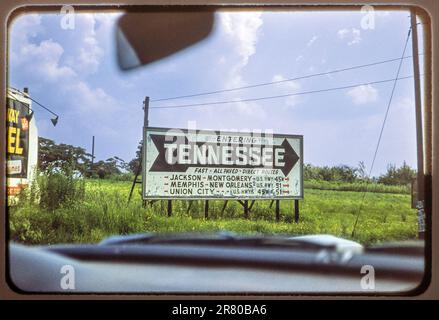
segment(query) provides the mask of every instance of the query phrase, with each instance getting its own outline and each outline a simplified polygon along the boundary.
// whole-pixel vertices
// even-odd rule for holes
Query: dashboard
[[[14,290],[32,293],[99,293],[200,294],[301,294],[312,293],[405,294],[417,288],[423,279],[424,269],[424,257],[418,258],[375,253],[368,257],[363,254],[351,257],[349,263],[339,264],[332,260],[322,265],[322,251],[257,249],[176,245],[110,246],[65,246],[29,247],[12,243],[9,247],[9,281]],[[392,263],[399,266],[392,274],[389,269]],[[367,270],[364,266],[377,266]],[[244,259],[249,263],[242,263]]]

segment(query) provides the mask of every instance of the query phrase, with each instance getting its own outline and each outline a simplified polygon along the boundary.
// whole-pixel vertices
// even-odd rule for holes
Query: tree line
[[[353,183],[370,182],[379,183],[387,185],[406,185],[411,183],[414,178],[416,178],[416,170],[413,169],[404,161],[402,165],[399,167],[394,164],[388,164],[385,173],[377,177],[369,177],[364,162],[361,161],[357,167],[345,165],[329,166],[324,166],[320,167],[309,164],[304,164],[304,180],[313,180],[335,182],[342,182]]]
[[[105,160],[92,161],[92,156],[83,148],[62,143],[58,144],[51,140],[43,137],[39,137],[39,168],[42,172],[57,164],[61,166],[67,165],[78,172],[85,177],[105,179],[135,174],[140,165],[140,161],[142,142],[139,142],[134,158],[127,162],[116,155]],[[393,164],[389,164],[385,173],[377,177],[368,177],[364,162],[360,162],[356,167],[346,165],[328,166],[316,166],[309,164],[304,164],[304,179],[321,181],[354,183],[359,182],[374,182],[389,185],[405,185],[410,183],[416,176],[416,170],[414,170],[405,162],[399,167]]]
[[[115,156],[109,158],[105,160],[92,161],[92,155],[83,148],[63,143],[57,144],[53,140],[42,137],[39,137],[38,164],[39,171],[44,171],[55,166],[63,167],[67,166],[78,172],[83,176],[91,178],[99,178],[103,179],[128,173],[132,171],[133,164],[125,162],[122,158]]]

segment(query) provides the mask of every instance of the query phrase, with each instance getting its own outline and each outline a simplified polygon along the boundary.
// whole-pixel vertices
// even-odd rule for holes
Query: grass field
[[[204,219],[204,205],[202,201],[195,202],[187,215],[188,201],[173,201],[173,217],[167,217],[166,203],[160,201],[147,208],[143,208],[139,193],[140,188],[136,190],[132,201],[128,205],[127,200],[131,182],[127,181],[87,180],[85,185],[86,191],[85,199],[76,203],[72,206],[59,208],[52,211],[42,209],[36,204],[25,203],[9,209],[10,236],[12,240],[29,244],[80,243],[97,242],[110,235],[144,232],[207,232],[228,231],[246,234],[277,234],[290,235],[313,234],[331,234],[350,239],[352,230],[363,192],[342,190],[363,190],[357,186],[337,185],[332,186],[328,183],[306,182],[305,187],[305,198],[300,203],[300,222],[295,224],[293,216],[293,201],[281,201],[281,221],[275,222],[274,206],[269,210],[270,201],[257,201],[252,208],[249,219],[244,219],[242,206],[235,201],[230,201],[223,215],[220,215],[223,201],[209,201],[209,219]],[[411,239],[416,237],[417,233],[416,211],[410,208],[410,196],[403,187],[390,188],[374,186],[366,196],[354,239],[364,244],[369,244],[387,241]]]
[[[387,185],[375,183],[359,183],[333,182],[327,181],[305,180],[304,183],[305,188],[310,189],[324,190],[343,191],[371,192],[386,193],[406,194],[410,194],[410,185]]]

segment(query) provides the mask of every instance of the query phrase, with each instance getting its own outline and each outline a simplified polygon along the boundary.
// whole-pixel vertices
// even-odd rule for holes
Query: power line
[[[392,62],[401,60],[401,58],[393,58],[395,59],[390,59],[378,61],[366,64],[359,65],[323,72],[306,75],[292,78],[269,82],[260,83],[251,85],[219,90],[207,92],[196,93],[192,94],[169,97],[156,99],[150,102],[156,102],[174,100],[215,94],[235,91],[259,87],[288,82],[326,75],[358,69]],[[402,58],[404,59],[412,58],[412,56],[407,56]]]
[[[397,82],[396,80],[398,78],[404,57],[407,46],[410,36],[411,32],[411,28],[409,28],[402,55],[398,67],[395,80],[392,89],[389,99],[387,107],[383,121],[378,139],[373,158],[368,177],[366,178],[370,178],[375,162],[380,144],[390,108],[393,98]],[[356,228],[358,223],[362,208],[363,208],[364,201],[367,191],[367,184],[366,189],[363,194],[362,198],[352,232],[351,237],[354,237]]]
[[[397,78],[382,80],[370,82],[360,83],[344,86],[323,89],[307,91],[293,93],[280,95],[268,96],[236,100],[217,101],[201,103],[191,104],[176,105],[160,106],[153,106],[149,109],[166,109],[185,108],[207,106],[235,103],[246,102],[258,101],[289,97],[301,95],[320,93],[324,92],[340,90],[352,88],[364,85],[378,84],[400,80],[411,78],[414,76],[406,76]]]

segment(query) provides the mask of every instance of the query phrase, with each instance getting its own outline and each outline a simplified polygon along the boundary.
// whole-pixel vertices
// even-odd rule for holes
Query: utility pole
[[[91,165],[91,171],[93,171],[94,161],[95,155],[94,157],[95,143],[95,136],[92,136],[92,150]]]
[[[146,128],[148,127],[149,123],[148,117],[149,113],[149,97],[145,97],[145,99],[143,103],[144,119],[143,129],[142,136],[142,143],[141,152],[139,160],[139,165],[136,171],[132,186],[129,194],[128,203],[131,200],[134,189],[136,183],[140,183],[142,182],[138,180],[138,176],[143,173],[142,172],[141,168],[142,168],[143,157],[146,151],[147,150],[143,150],[144,146],[145,146],[146,136]],[[144,178],[143,174],[142,176],[142,180]],[[143,196],[143,189],[142,191],[142,198]],[[171,207],[171,214],[172,212],[172,205]],[[142,189],[143,187],[143,181],[142,183]],[[169,209],[169,204],[168,206],[168,211]]]
[[[418,196],[417,208],[418,210],[418,234],[420,239],[424,239],[425,229],[425,216],[424,212],[425,196],[424,167],[423,129],[422,112],[421,100],[420,83],[419,60],[418,42],[417,25],[416,12],[413,7],[411,10],[411,21],[412,43],[413,68],[414,72],[414,82],[415,102],[416,124],[417,146],[417,174]]]
[[[145,130],[149,125],[149,102],[150,98],[149,97],[145,97],[144,104],[144,108],[143,106],[144,112],[144,124],[143,129],[144,127],[144,132],[145,134]]]

